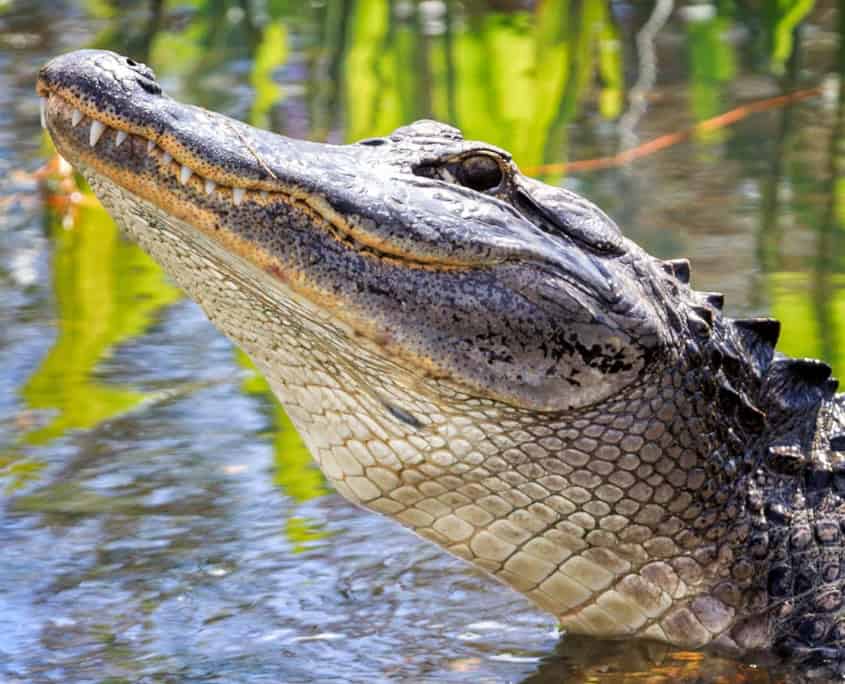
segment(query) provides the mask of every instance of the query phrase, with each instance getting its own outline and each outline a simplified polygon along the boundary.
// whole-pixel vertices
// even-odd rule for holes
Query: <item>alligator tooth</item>
[[[169,153],[165,151],[162,156],[161,159],[162,164],[166,165],[170,163],[172,160],[172,155]]]
[[[205,192],[208,196],[214,191],[216,187],[216,183],[210,179],[206,179],[204,186]]]
[[[61,155],[57,155],[58,159],[59,171],[60,176],[64,176],[69,175],[72,171],[72,167],[68,161],[64,159]]]
[[[122,131],[118,131],[114,143],[115,147],[119,147],[128,137],[128,133]]]
[[[181,165],[179,182],[184,185],[190,178],[193,172],[190,168],[185,165]]]
[[[73,109],[71,116],[71,122],[74,127],[78,125],[81,120],[83,116],[81,111],[77,109]]]
[[[47,97],[40,97],[40,119],[42,128],[46,128],[46,119]]]
[[[156,146],[154,142],[155,141],[149,140],[147,141],[146,150],[147,154],[150,154],[154,150]]]
[[[261,190],[260,193],[261,198],[266,200],[269,196],[269,192],[265,190]]]
[[[91,147],[94,147],[106,129],[106,126],[102,123],[96,120],[92,121],[90,130],[89,143]]]
[[[240,205],[245,195],[245,188],[233,188],[233,201],[236,206]]]

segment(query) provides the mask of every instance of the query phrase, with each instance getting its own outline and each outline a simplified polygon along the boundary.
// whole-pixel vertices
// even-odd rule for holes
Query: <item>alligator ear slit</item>
[[[541,228],[546,232],[567,237],[602,253],[621,255],[626,249],[622,234],[618,227],[600,208],[583,198],[563,188],[552,187],[530,178],[518,174],[513,181],[520,196],[526,200],[528,206],[541,222]]]

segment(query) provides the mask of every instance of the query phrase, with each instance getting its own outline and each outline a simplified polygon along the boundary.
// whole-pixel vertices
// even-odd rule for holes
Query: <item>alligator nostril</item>
[[[162,90],[158,83],[153,80],[140,76],[136,77],[136,81],[141,87],[144,90],[148,93],[154,95],[160,95],[162,92]]]
[[[142,80],[146,80],[155,83],[156,79],[155,74],[151,68],[146,65],[135,60],[129,57],[125,57],[124,62],[130,69],[138,75],[138,80],[145,88],[147,90],[151,92],[150,89],[145,86]]]

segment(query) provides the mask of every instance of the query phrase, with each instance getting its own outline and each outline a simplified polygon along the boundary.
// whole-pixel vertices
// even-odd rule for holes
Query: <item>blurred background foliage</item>
[[[678,243],[672,237],[625,223],[626,191],[637,200],[629,184],[637,163],[584,179],[570,178],[561,162],[617,154],[653,134],[667,133],[705,121],[758,96],[787,93],[799,87],[828,88],[829,108],[836,109],[835,140],[821,146],[827,158],[810,162],[789,156],[802,135],[790,107],[771,113],[778,135],[765,167],[757,170],[763,195],[754,235],[757,276],[743,308],[780,317],[787,332],[780,348],[787,353],[823,357],[845,372],[845,298],[842,235],[845,225],[845,180],[841,172],[841,97],[842,48],[828,64],[805,70],[804,22],[815,15],[816,29],[841,33],[842,16],[831,20],[835,5],[803,0],[729,0],[625,3],[608,0],[466,0],[331,0],[304,2],[277,0],[84,0],[59,5],[62,11],[78,13],[98,29],[89,46],[114,49],[149,63],[171,94],[289,135],[343,143],[383,133],[418,118],[437,118],[460,126],[466,135],[508,148],[526,171],[541,172],[548,182],[569,184],[600,200],[605,197],[624,228],[659,254],[672,255]],[[107,385],[97,379],[98,367],[118,347],[144,332],[179,295],[140,249],[121,240],[107,214],[62,185],[69,179],[53,173],[47,186],[47,232],[51,241],[56,338],[38,368],[19,387],[20,403],[36,418],[0,460],[0,470],[14,489],[37,471],[37,447],[72,430],[86,430],[140,406],[148,397],[132,388]],[[242,389],[262,402],[277,459],[276,484],[299,501],[326,491],[285,415],[241,354],[236,361],[248,374]],[[682,154],[714,167],[743,154],[730,129],[717,126],[697,132]],[[812,247],[796,259],[789,250],[789,227],[782,227],[785,203],[811,237]],[[662,97],[681,105],[652,120],[648,107]],[[55,207],[62,192],[77,197]]]

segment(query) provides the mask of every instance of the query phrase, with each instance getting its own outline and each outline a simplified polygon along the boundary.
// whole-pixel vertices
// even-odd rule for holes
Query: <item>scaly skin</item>
[[[574,633],[655,639],[686,647],[716,646],[736,651],[772,648],[810,660],[839,660],[845,649],[845,621],[840,621],[845,475],[839,475],[845,447],[845,403],[821,362],[773,357],[778,325],[768,320],[735,321],[721,315],[721,296],[689,289],[687,262],[661,262],[622,236],[611,220],[587,200],[522,176],[505,151],[464,139],[454,127],[420,121],[381,139],[336,147],[287,139],[165,97],[149,69],[112,53],[84,50],[57,58],[42,69],[38,83],[48,129],[60,153],[79,169],[125,232],[149,252],[265,374],[327,478],[348,500],[386,515],[528,596]]]

